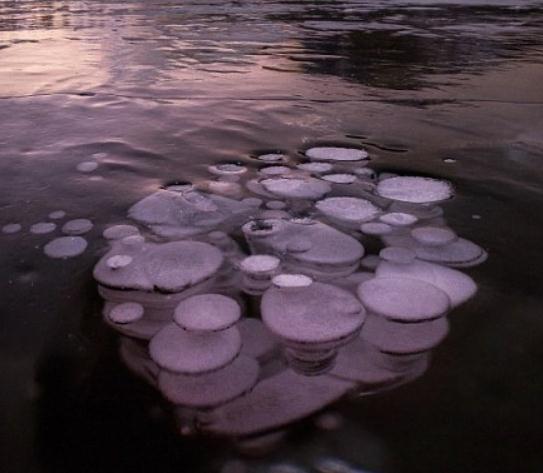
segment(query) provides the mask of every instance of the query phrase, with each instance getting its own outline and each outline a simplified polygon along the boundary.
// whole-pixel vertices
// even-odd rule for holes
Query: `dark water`
[[[331,433],[316,432],[308,422],[295,426],[286,444],[270,456],[249,462],[256,469],[282,460],[308,466],[320,455],[336,456],[374,472],[538,472],[543,466],[540,444],[543,388],[542,254],[543,202],[543,5],[536,2],[317,2],[1,1],[0,6],[0,202],[2,225],[15,220],[26,228],[19,235],[1,236],[0,273],[1,472],[218,471],[225,460],[235,456],[222,441],[178,438],[157,394],[132,377],[117,359],[115,336],[98,318],[100,307],[91,271],[105,245],[99,234],[106,224],[123,220],[128,207],[171,179],[194,180],[204,177],[209,163],[235,159],[254,166],[249,156],[256,151],[280,148],[292,152],[318,141],[367,147],[377,170],[418,173],[452,180],[458,196],[445,206],[450,223],[458,232],[488,249],[490,260],[469,272],[481,287],[477,296],[451,316],[451,333],[435,352],[431,367],[421,379],[393,391],[336,406],[345,419],[343,428]],[[65,261],[50,260],[42,254],[43,236],[29,234],[28,227],[58,208],[96,222],[85,255]],[[98,152],[99,169],[91,175],[76,172],[76,164]]]

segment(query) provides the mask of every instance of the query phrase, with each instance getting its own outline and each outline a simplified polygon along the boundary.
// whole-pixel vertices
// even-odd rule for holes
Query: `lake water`
[[[0,234],[0,364],[1,382],[0,453],[2,472],[209,472],[270,471],[284,464],[326,473],[322,458],[336,458],[366,472],[537,472],[543,465],[541,447],[543,332],[543,239],[543,3],[525,1],[239,1],[4,1],[0,1],[0,226],[15,221],[23,226],[18,234]],[[101,321],[101,304],[91,271],[108,244],[101,235],[106,226],[125,221],[128,208],[169,182],[208,180],[207,165],[237,160],[256,173],[255,154],[279,149],[292,156],[316,143],[367,149],[375,171],[428,176],[452,181],[457,196],[443,205],[450,226],[488,251],[489,260],[467,272],[479,285],[479,294],[449,316],[450,334],[433,352],[431,364],[424,376],[399,388],[328,406],[342,425],[330,430],[315,427],[312,417],[291,426],[284,443],[265,456],[241,457],[226,439],[180,436],[160,395],[132,375],[117,357],[117,334]],[[71,218],[88,218],[94,223],[87,250],[75,259],[49,259],[41,250],[52,236],[30,233],[29,228],[60,208]],[[76,167],[88,159],[99,164],[93,172],[79,172]]]

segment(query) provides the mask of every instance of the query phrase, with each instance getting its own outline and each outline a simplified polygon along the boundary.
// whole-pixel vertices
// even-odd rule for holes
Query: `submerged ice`
[[[109,247],[93,269],[99,292],[105,302],[102,313],[106,323],[121,334],[120,356],[130,370],[153,386],[173,405],[176,419],[183,433],[202,432],[243,438],[288,425],[349,394],[368,394],[395,387],[421,376],[428,367],[430,351],[448,335],[448,313],[474,296],[478,288],[471,277],[455,268],[477,265],[487,258],[486,251],[475,243],[460,237],[447,224],[440,203],[455,196],[451,183],[439,179],[374,171],[368,165],[368,153],[363,149],[335,146],[317,146],[306,150],[302,159],[280,152],[259,154],[259,170],[240,162],[220,163],[209,166],[207,179],[192,183],[177,181],[158,189],[130,207],[126,220],[99,229]],[[88,243],[81,235],[91,230],[95,224],[86,218],[72,218],[59,226],[65,235],[48,241],[43,251],[52,258],[65,258],[83,253]],[[32,233],[43,234],[57,230],[54,222],[42,222],[29,228]],[[19,224],[5,224],[1,231],[6,234],[22,230]],[[49,219],[64,219],[64,210],[50,213]]]

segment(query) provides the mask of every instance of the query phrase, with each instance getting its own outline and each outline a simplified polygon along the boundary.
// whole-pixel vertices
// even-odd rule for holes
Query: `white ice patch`
[[[388,199],[404,202],[417,203],[428,203],[439,202],[453,197],[453,189],[450,183],[445,181],[431,178],[411,176],[401,176],[383,180],[377,184],[377,194]]]
[[[6,234],[11,234],[18,233],[22,228],[21,224],[15,223],[9,223],[11,224],[7,224],[2,227],[2,232]]]
[[[356,225],[374,219],[380,213],[380,209],[367,200],[353,197],[331,197],[317,202],[315,206],[324,215],[343,222]]]
[[[30,232],[34,234],[47,234],[52,232],[56,229],[57,225],[55,223],[49,222],[41,222],[36,224],[35,224],[30,227]]]
[[[359,161],[368,158],[368,153],[364,150],[352,148],[338,147],[315,147],[307,150],[304,154],[309,158],[314,160],[333,161]]]
[[[69,235],[80,235],[88,232],[93,228],[93,224],[90,220],[82,218],[83,219],[77,219],[71,220],[65,223],[62,228],[62,233]]]
[[[98,167],[98,163],[95,161],[83,161],[78,164],[76,168],[79,172],[88,173],[95,171]]]
[[[326,181],[338,184],[350,184],[354,183],[357,179],[357,176],[353,174],[343,173],[338,173],[334,174],[330,174],[324,175],[321,178]]]
[[[67,258],[77,256],[83,253],[87,247],[87,242],[84,238],[76,236],[67,236],[54,239],[45,245],[44,249],[44,253],[51,258]]]

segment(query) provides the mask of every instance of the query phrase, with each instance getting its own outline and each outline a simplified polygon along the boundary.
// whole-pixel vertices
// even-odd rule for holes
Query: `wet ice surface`
[[[315,430],[310,419],[281,432],[235,442],[239,451],[266,451],[282,436],[282,446],[268,457],[240,462],[247,471],[317,471],[348,466],[352,471],[527,471],[542,462],[537,451],[539,381],[541,243],[535,236],[541,229],[541,84],[542,3],[505,1],[330,2],[39,2],[29,1],[0,4],[0,170],[2,362],[3,383],[1,436],[9,440],[1,471],[133,471],[144,464],[163,471],[220,471],[233,457],[227,440],[179,438],[176,431],[192,432],[194,407],[174,409],[162,396],[177,393],[173,403],[201,399],[198,408],[237,396],[230,408],[197,423],[204,432],[278,421],[264,409],[249,410],[252,400],[289,403],[284,412],[297,420],[323,402],[338,400],[344,423],[333,432]],[[243,342],[237,359],[257,359],[260,369],[255,387],[248,367],[239,378],[236,364],[226,386],[219,370],[191,385],[178,373],[150,392],[127,374],[126,366],[150,383],[160,378],[155,362],[149,359],[145,339],[159,332],[180,302],[169,290],[180,287],[172,267],[155,300],[145,293],[109,304],[100,322],[101,303],[90,273],[111,242],[124,248],[111,271],[123,271],[132,265],[142,240],[155,245],[170,239],[196,238],[220,247],[225,263],[211,281],[201,280],[195,292],[224,293],[231,280],[248,291],[238,301],[244,315],[237,324]],[[303,377],[274,364],[282,350],[286,361],[301,371],[324,365],[333,357],[327,349],[309,357],[290,351],[258,320],[258,299],[277,272],[299,273],[302,268],[352,294],[371,277],[412,279],[430,284],[446,294],[455,308],[448,321],[440,317],[419,328],[387,319],[366,317],[359,340],[339,349],[332,372]],[[352,184],[320,180],[332,189],[318,200],[342,196],[369,200],[386,211],[376,220],[349,225],[332,222],[293,195],[256,194],[266,202],[245,208],[238,219],[223,219],[226,207],[189,196],[183,215],[168,215],[165,221],[140,224],[126,213],[135,203],[168,187],[182,191],[189,180],[197,193],[214,193],[240,202],[252,192],[246,182],[285,176],[258,172],[271,165],[287,167],[318,179],[324,174],[358,176]],[[398,203],[387,208],[374,188],[390,174],[446,179],[455,185],[456,197],[440,203],[444,215]],[[240,226],[250,219],[284,219],[284,212],[319,220],[314,226],[288,223],[279,234],[246,244]],[[364,149],[371,159],[359,161],[308,160],[306,150],[316,148]],[[249,251],[281,259],[261,272],[240,264]],[[81,236],[63,236],[62,226],[76,219],[89,219],[95,227]],[[389,358],[380,353],[428,349],[439,343],[430,363],[427,357]],[[377,257],[384,245],[409,248],[418,258],[409,265],[396,253]],[[125,302],[153,308],[139,320],[138,311],[112,312]],[[351,392],[353,380],[368,396],[353,401],[341,396],[345,389]],[[385,216],[399,213],[416,215],[422,221],[402,227],[400,220]],[[234,243],[206,236],[218,227],[235,238]],[[304,393],[322,389],[323,399],[304,400]],[[112,326],[125,335],[119,353]],[[50,234],[30,231],[34,224],[45,223]],[[505,442],[501,432],[519,432],[515,439]],[[206,384],[225,388],[204,395]],[[343,234],[341,246],[333,243],[336,230]],[[333,376],[341,382],[329,384],[318,381]],[[324,268],[316,262],[329,254]],[[326,224],[327,238],[317,237]],[[112,298],[111,287],[100,292]],[[279,385],[276,398],[268,393]]]

